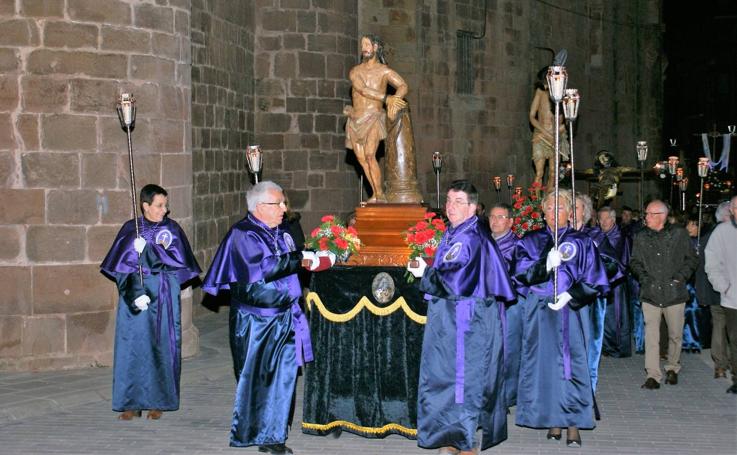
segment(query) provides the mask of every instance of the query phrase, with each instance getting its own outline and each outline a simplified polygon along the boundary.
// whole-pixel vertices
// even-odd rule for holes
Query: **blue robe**
[[[612,229],[604,234],[612,250],[614,256],[617,261],[621,276],[612,281],[611,291],[607,296],[607,302],[604,331],[603,346],[603,351],[605,355],[622,358],[632,356],[632,331],[627,290],[627,271],[631,250],[631,240],[621,233],[619,227],[615,225]]]
[[[485,449],[503,441],[507,438],[506,409],[503,388],[503,303],[514,299],[514,291],[503,260],[497,246],[481,226],[477,217],[473,216],[456,227],[446,231],[436,252],[433,265],[426,270],[420,285],[429,304],[423,342],[418,393],[418,445],[424,448],[455,447],[462,450],[474,448],[477,429],[482,429],[481,449]]]
[[[237,381],[229,445],[236,447],[277,444],[286,442],[291,404],[294,395],[298,366],[313,359],[307,322],[299,304],[302,294],[297,273],[300,267],[301,253],[295,250],[295,244],[284,223],[273,230],[250,214],[232,227],[221,243],[204,281],[203,291],[216,296],[221,290],[230,290],[230,342],[235,374]]]
[[[119,291],[119,300],[117,310],[114,355],[112,409],[118,411],[151,409],[166,411],[179,409],[179,398],[181,362],[181,322],[180,289],[183,284],[198,276],[201,271],[193,255],[187,239],[181,227],[174,221],[166,218],[161,223],[152,223],[141,217],[140,232],[147,243],[140,257],[144,280],[142,287],[138,272],[139,256],[132,246],[136,236],[134,220],[130,220],[123,225],[101,266],[101,273],[117,283]],[[145,293],[151,300],[147,311],[139,311],[132,302]]]
[[[504,382],[506,402],[509,407],[516,405],[518,378],[519,374],[520,352],[522,340],[522,305],[516,301],[506,305],[506,326],[504,350]],[[507,270],[511,271],[514,249],[519,239],[511,230],[509,232],[495,240],[507,266]]]
[[[594,398],[588,354],[591,332],[589,305],[598,295],[605,294],[609,289],[605,267],[591,238],[586,234],[563,227],[559,232],[559,247],[564,259],[558,270],[558,293],[569,292],[573,298],[565,307],[556,312],[546,305],[553,300],[553,273],[547,273],[545,266],[547,255],[554,243],[551,231],[547,229],[527,233],[517,244],[513,265],[513,275],[518,287],[518,293],[526,298],[523,307],[523,332],[517,402],[516,424],[532,428],[575,427],[586,429],[594,428]]]

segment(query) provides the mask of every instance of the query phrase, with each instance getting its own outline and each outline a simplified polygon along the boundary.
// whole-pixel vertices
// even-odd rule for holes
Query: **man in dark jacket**
[[[645,324],[645,364],[647,379],[642,388],[659,389],[662,376],[659,360],[659,344],[661,315],[665,317],[669,341],[665,383],[677,385],[680,362],[685,303],[690,297],[685,283],[692,275],[698,264],[698,259],[690,243],[689,236],[684,228],[666,223],[669,212],[668,206],[662,201],[654,200],[646,207],[645,218],[646,227],[636,234],[633,245],[633,251],[630,263],[631,270],[640,283],[640,295]]]

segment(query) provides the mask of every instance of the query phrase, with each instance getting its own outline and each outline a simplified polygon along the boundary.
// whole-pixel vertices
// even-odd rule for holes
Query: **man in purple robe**
[[[456,180],[449,186],[445,208],[451,225],[442,238],[431,267],[421,260],[418,267],[408,266],[409,271],[421,278],[420,287],[429,303],[423,342],[418,393],[418,446],[425,448],[441,448],[441,453],[472,454],[500,443],[507,438],[506,415],[507,410],[503,384],[504,302],[513,302],[515,295],[502,255],[477,217],[478,193],[475,187],[467,180]]]
[[[516,402],[522,332],[521,305],[516,301],[505,304],[506,327],[504,349],[504,383],[507,406],[514,406]],[[501,252],[507,266],[507,271],[511,270],[514,249],[519,239],[511,229],[513,222],[512,207],[505,203],[496,203],[491,208],[489,214],[489,224],[492,237]]]
[[[570,190],[561,190],[557,207],[554,194],[550,193],[542,200],[547,229],[529,232],[519,242],[515,250],[512,275],[517,283],[517,293],[526,298],[522,308],[524,320],[517,402],[516,425],[534,428],[549,428],[547,439],[560,440],[562,427],[567,427],[567,442],[569,446],[581,444],[579,429],[594,429],[594,397],[587,347],[591,338],[591,326],[589,312],[590,303],[609,290],[607,275],[593,240],[587,235],[568,226],[573,200]],[[558,250],[554,249],[554,235],[558,235]],[[558,221],[558,233],[554,231],[556,213]],[[554,285],[555,268],[557,268],[557,290]]]
[[[237,384],[230,438],[230,445],[234,447],[259,446],[259,451],[275,454],[293,453],[285,444],[298,367],[312,359],[311,343],[307,321],[300,307],[302,292],[297,273],[304,259],[309,263],[309,270],[317,271],[323,267],[315,253],[298,251],[283,219],[287,209],[282,188],[269,180],[255,185],[246,195],[249,212],[246,217],[233,226],[221,243],[204,281],[203,291],[216,296],[222,290],[230,290],[230,342]],[[335,259],[334,255],[330,259],[331,266]]]

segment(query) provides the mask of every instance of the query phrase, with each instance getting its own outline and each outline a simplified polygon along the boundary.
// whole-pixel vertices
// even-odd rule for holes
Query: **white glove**
[[[421,278],[424,274],[427,267],[427,264],[423,258],[419,257],[414,260],[418,262],[418,265],[415,267],[411,266],[413,261],[409,261],[407,266],[407,270],[416,278]]]
[[[302,251],[302,265],[309,270],[315,270],[319,265],[320,261],[315,252],[309,251]]]
[[[138,297],[134,300],[134,304],[139,310],[144,311],[148,309],[148,306],[151,301],[149,297],[145,294]]]
[[[568,292],[564,292],[558,295],[557,299],[555,304],[551,303],[548,303],[549,308],[553,309],[553,310],[557,311],[563,308],[572,298],[572,297]]]
[[[141,237],[137,237],[134,241],[134,249],[140,254],[142,253],[145,247],[146,243],[147,243],[145,239]]]
[[[316,254],[318,261],[320,257],[325,257],[329,258],[331,267],[335,265],[336,259],[337,259],[335,254],[330,251],[325,250],[323,251],[318,251]]]
[[[559,251],[555,249],[551,249],[547,256],[546,263],[546,271],[549,272],[553,269],[561,265],[561,255]]]

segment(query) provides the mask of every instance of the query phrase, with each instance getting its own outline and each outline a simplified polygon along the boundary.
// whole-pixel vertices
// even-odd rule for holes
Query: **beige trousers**
[[[652,378],[660,383],[662,378],[659,355],[660,325],[661,315],[665,318],[668,332],[668,355],[665,366],[666,371],[672,370],[677,373],[681,370],[680,357],[682,346],[683,329],[685,320],[685,303],[668,306],[662,308],[652,303],[642,301],[642,307],[645,329],[645,367],[648,378]]]

